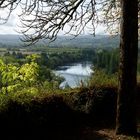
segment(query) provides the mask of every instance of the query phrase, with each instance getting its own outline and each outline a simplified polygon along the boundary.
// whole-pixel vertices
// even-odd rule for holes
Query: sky
[[[10,16],[8,21],[6,21],[8,22],[4,24],[0,24],[0,34],[19,34],[17,31],[21,28],[17,27],[20,25],[20,21],[18,16],[17,13],[19,13],[17,8],[14,12],[13,10],[13,12]],[[2,10],[4,11],[0,11],[4,13],[2,13],[4,18],[5,15],[6,17],[6,11]]]
[[[17,32],[21,30],[22,29],[18,26],[20,25],[20,21],[18,16],[17,13],[19,14],[20,13],[20,9],[16,9],[15,12],[14,10],[10,17],[7,23],[0,25],[0,34],[20,34]],[[100,25],[98,26],[97,26],[96,30],[96,34],[105,34],[105,33],[104,30],[105,32],[105,27],[104,27]],[[59,34],[59,35],[63,35],[64,33],[62,30]],[[3,15],[6,15],[6,11],[0,11],[3,12]],[[69,27],[64,28],[66,29]]]

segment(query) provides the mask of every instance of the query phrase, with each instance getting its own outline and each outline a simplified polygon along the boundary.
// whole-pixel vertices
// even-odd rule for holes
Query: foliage
[[[34,85],[36,81],[38,74],[37,76],[38,70],[38,65],[36,63],[32,62],[29,65],[28,63],[21,66],[22,67],[11,64],[6,64],[1,60],[0,68],[1,86],[1,91],[3,94],[7,94],[13,92],[14,92],[23,88],[23,89],[28,87]]]
[[[117,49],[113,49],[109,50],[101,49],[97,50],[97,51],[93,60],[93,64],[94,63],[96,68],[99,69],[103,69],[106,73],[111,74],[118,72],[119,58],[118,54],[119,56],[118,47]]]
[[[40,57],[39,55],[32,54],[31,56],[27,56],[27,59],[26,56],[23,64],[21,63],[15,62],[17,63],[11,63],[11,61],[7,62],[7,63],[0,59],[0,92],[4,94],[14,93],[23,92],[33,93],[33,92],[37,93],[38,89],[42,88],[40,87],[46,88],[43,86],[47,86],[45,84],[46,81],[48,84],[49,85],[53,85],[53,87],[51,87],[56,89],[59,88],[59,84],[64,80],[61,77],[55,76],[55,74],[49,69],[45,66],[40,66],[40,63],[39,65],[38,61]],[[9,54],[8,54],[8,56],[13,56]],[[7,58],[5,55],[4,58]]]
[[[118,135],[116,139],[117,140],[138,140],[138,139],[133,137],[121,135]]]
[[[104,86],[109,87],[117,87],[118,85],[118,74],[117,73],[115,74],[107,74],[102,70],[95,70],[91,78],[90,82],[90,86],[92,87],[96,86],[94,87],[100,87]]]
[[[0,120],[1,126],[5,132],[7,129],[7,133],[12,132],[13,135],[20,135],[24,133],[23,137],[32,135],[35,136],[39,134],[43,131],[47,134],[52,131],[54,136],[55,132],[53,129],[58,128],[60,130],[64,126],[64,130],[68,128],[72,128],[79,127],[79,128],[87,123],[91,125],[97,119],[105,119],[103,114],[109,115],[109,112],[112,112],[111,108],[114,106],[109,104],[115,102],[108,97],[114,98],[114,90],[106,89],[100,90],[100,92],[96,90],[82,88],[82,89],[65,90],[61,91],[55,91],[54,93],[52,90],[50,95],[46,90],[44,93],[32,94],[28,94],[26,90],[26,92],[21,92],[18,94],[9,94],[9,96],[5,95],[0,95],[0,102],[1,100],[0,109]],[[93,103],[89,107],[89,102]],[[111,106],[107,109],[108,104]],[[89,97],[93,96],[93,98]],[[13,133],[16,131],[17,133]],[[94,115],[94,120],[93,118]]]

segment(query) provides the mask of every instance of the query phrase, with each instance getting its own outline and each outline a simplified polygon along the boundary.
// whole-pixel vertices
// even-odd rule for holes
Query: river
[[[87,62],[82,62],[84,63],[75,63],[67,66],[63,66],[59,67],[59,69],[54,71],[55,73],[56,74],[64,77],[65,79],[65,81],[60,84],[60,88],[64,88],[68,86],[72,88],[74,88],[80,86],[82,84],[86,84],[91,75],[93,71],[92,72],[91,65],[92,67],[91,63]]]

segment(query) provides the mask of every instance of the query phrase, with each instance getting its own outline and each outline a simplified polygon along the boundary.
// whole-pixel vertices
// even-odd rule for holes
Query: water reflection
[[[61,83],[60,88],[63,88],[69,86],[72,88],[79,86],[81,83],[82,80],[82,83],[86,82],[89,78],[92,72],[93,72],[91,68],[92,64],[91,66],[91,63],[87,62],[89,63],[83,63],[73,64],[69,66],[64,66],[60,67],[60,69],[55,71],[55,73],[59,75],[64,77],[65,79],[65,81]]]

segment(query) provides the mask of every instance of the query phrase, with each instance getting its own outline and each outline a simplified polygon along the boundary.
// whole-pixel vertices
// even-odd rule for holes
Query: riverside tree
[[[135,108],[135,104],[136,84],[137,86],[136,77],[137,64],[138,42],[138,10],[139,0],[77,0],[2,0],[0,3],[0,9],[5,9],[9,10],[9,14],[5,18],[1,17],[1,19],[6,21],[13,10],[19,5],[22,9],[22,13],[20,14],[22,25],[22,32],[25,36],[24,41],[28,41],[30,43],[36,43],[40,39],[46,38],[51,40],[55,40],[58,33],[62,30],[66,30],[66,33],[71,33],[76,36],[80,34],[85,32],[90,26],[90,32],[95,35],[95,29],[98,24],[105,24],[107,28],[111,33],[118,32],[120,33],[120,56],[119,79],[119,87],[117,113],[117,133],[120,134],[135,135],[137,131],[136,123]],[[65,28],[68,24],[70,28]]]

